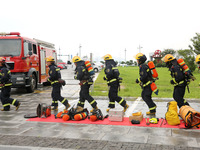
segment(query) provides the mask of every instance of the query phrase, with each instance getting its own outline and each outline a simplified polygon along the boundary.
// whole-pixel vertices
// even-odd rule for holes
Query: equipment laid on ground
[[[88,116],[88,120],[89,118],[91,121],[104,120],[102,119],[109,117],[107,116],[103,117],[103,114],[100,109],[94,109],[92,113]]]
[[[148,118],[146,118],[145,117],[146,125],[150,125],[150,124],[147,119]]]
[[[81,112],[83,113],[79,113],[75,115],[74,116],[74,120],[77,121],[83,120],[87,118],[88,114],[88,112]]]
[[[149,118],[149,123],[156,124],[158,124],[159,118],[151,118],[150,120]]]
[[[167,121],[168,124],[171,125],[179,125],[180,124],[180,120],[177,112],[177,102],[173,101],[170,102],[166,105],[168,105],[168,109],[165,115],[165,117]]]
[[[37,109],[36,113],[37,111],[37,116],[40,118],[46,118],[50,116],[51,114],[51,106],[46,104],[47,103],[40,103],[42,104],[38,104]]]
[[[133,111],[132,116],[129,116],[129,121],[136,120],[140,121],[140,123],[143,119],[143,115],[142,112],[138,111],[134,112]]]
[[[62,118],[64,114],[67,114],[68,110],[63,110],[65,111],[62,111],[55,115],[55,119],[58,118]]]
[[[134,124],[140,124],[140,121],[138,120],[131,120],[131,123]]]
[[[109,121],[121,121],[119,122],[123,121],[124,116],[124,112],[123,108],[113,108],[115,109],[110,109],[109,112]]]
[[[199,128],[200,126],[200,112],[198,112],[191,107],[187,105],[183,106],[182,106],[179,111],[179,114],[185,122],[185,127],[188,128],[192,128],[194,127]]]

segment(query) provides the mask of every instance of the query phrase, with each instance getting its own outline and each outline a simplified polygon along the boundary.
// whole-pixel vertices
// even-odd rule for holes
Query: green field
[[[136,85],[135,81],[139,76],[139,67],[118,67],[118,68],[120,72],[120,77],[124,78],[123,79],[123,83],[121,85],[121,90],[119,91],[119,95],[125,97],[136,97],[141,96],[141,91],[142,91],[141,87],[137,84]],[[156,81],[156,84],[159,90],[159,94],[157,95],[153,93],[152,96],[155,97],[159,97],[168,98],[173,96],[173,85],[170,84],[170,82],[171,78],[170,73],[167,68],[156,68],[159,75],[159,80]],[[108,87],[106,83],[107,82],[103,80],[104,72],[104,70],[102,70],[99,75],[96,81],[95,80],[94,88],[93,92],[91,94],[94,96],[107,96],[108,94]],[[196,78],[196,80],[191,82],[189,85],[190,92],[189,94],[186,88],[186,91],[185,98],[200,98],[199,89],[200,91],[200,85],[199,87],[200,79],[200,72],[199,74],[196,68],[196,71],[193,73]]]

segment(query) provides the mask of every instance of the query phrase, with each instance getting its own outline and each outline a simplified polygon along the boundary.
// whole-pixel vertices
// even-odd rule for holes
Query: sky
[[[153,52],[156,50],[162,50],[170,48],[177,50],[184,49],[188,49],[188,45],[193,43],[189,40],[194,37],[196,33],[200,33],[200,25],[199,12],[200,0],[0,0],[1,7],[0,20],[0,32],[20,32],[23,37],[35,38],[49,42],[54,43],[57,50],[60,48],[61,55],[71,55],[75,56],[79,51],[79,47],[81,44],[81,56],[88,56],[91,52],[96,61],[101,61],[103,56],[106,54],[111,54],[114,59],[123,61],[125,58],[125,48],[126,50],[126,60],[134,60],[133,56],[137,54],[139,51],[138,47],[141,46],[141,52],[149,57],[149,53]],[[67,59],[66,56],[61,59]]]

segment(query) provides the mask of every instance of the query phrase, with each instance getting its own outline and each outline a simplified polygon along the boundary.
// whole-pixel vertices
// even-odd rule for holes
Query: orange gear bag
[[[158,74],[155,68],[155,66],[153,62],[154,61],[149,61],[148,64],[148,66],[151,72],[153,78],[156,79],[158,78]]]
[[[199,128],[200,126],[200,112],[198,112],[191,107],[187,105],[185,105],[181,107],[179,111],[179,114],[181,117],[185,122],[185,127],[188,128]]]

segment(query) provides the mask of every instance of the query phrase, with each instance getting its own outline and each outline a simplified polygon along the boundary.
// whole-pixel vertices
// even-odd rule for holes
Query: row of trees
[[[177,59],[180,58],[184,59],[185,63],[187,64],[191,71],[194,71],[196,67],[195,60],[195,56],[199,54],[200,54],[200,34],[196,33],[196,36],[195,36],[191,39],[192,43],[192,45],[189,45],[189,49],[179,50],[176,51],[172,49],[166,49],[163,51],[162,52],[162,56],[165,56],[166,54],[170,54],[174,55]],[[155,60],[154,62],[157,67],[164,67],[165,65],[165,63],[161,62],[163,63],[157,63]]]

